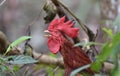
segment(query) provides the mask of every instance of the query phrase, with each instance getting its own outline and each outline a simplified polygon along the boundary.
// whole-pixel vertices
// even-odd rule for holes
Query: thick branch
[[[47,55],[46,55],[39,53],[33,52],[33,56],[38,60],[39,60],[40,63],[49,64],[57,66],[61,66],[59,67],[64,68],[64,63],[62,58],[54,58]],[[104,62],[103,65],[103,69],[104,67],[105,72],[110,72],[114,67],[114,65],[113,64],[108,62]]]
[[[38,60],[39,60],[40,63],[49,64],[57,66],[61,66],[59,67],[64,68],[64,63],[62,58],[54,58],[47,55],[46,55],[39,53],[33,52],[34,57]],[[114,67],[114,65],[113,64],[108,62],[104,62],[103,65],[103,67],[106,73],[107,71],[107,73],[110,72]]]
[[[63,60],[62,58],[54,58],[44,54],[33,52],[33,57],[39,61],[40,63],[49,64],[57,66],[60,66],[61,68],[65,67],[62,65],[64,65]]]

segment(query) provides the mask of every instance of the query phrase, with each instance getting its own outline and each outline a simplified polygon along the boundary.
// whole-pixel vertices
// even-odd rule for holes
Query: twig
[[[29,31],[30,30],[30,28],[34,23],[35,25],[36,21],[38,21],[40,17],[43,10],[42,8],[43,8],[46,2],[44,3],[43,4],[40,11],[39,12],[38,16],[37,16],[26,26],[26,30]],[[28,36],[29,34],[29,33],[28,31]],[[30,32],[30,34],[31,34],[31,33]]]
[[[0,64],[5,67],[5,69],[6,67],[8,71],[10,71],[13,76],[17,76],[15,72],[8,66],[3,63]]]
[[[28,31],[30,26],[31,27],[34,23],[35,25],[36,21],[38,21],[41,15],[43,9],[42,8],[44,7],[45,3],[43,3],[43,5],[40,9],[39,14],[27,25],[27,29]]]
[[[70,20],[69,19],[67,15],[61,7],[57,0],[51,0],[56,7],[57,9],[57,13],[59,17],[61,17],[66,16],[65,22],[66,21]]]
[[[81,23],[79,19],[79,17],[78,19],[74,13],[73,15],[73,13],[70,9],[66,8],[68,7],[66,6],[61,2],[58,0],[57,1],[61,6],[62,4],[62,8],[63,7],[74,17],[79,24],[83,30],[87,33],[87,29],[84,24]]]
[[[24,70],[23,76],[26,76],[29,70],[29,67],[26,67],[25,72]]]
[[[61,2],[58,0],[55,1],[58,2],[63,8],[64,6],[64,10],[65,8],[68,12],[69,13],[74,17],[81,27],[85,32],[88,36],[89,37],[89,41],[93,41],[95,36],[93,32],[84,24],[80,21],[78,17],[68,8],[66,7],[68,6],[66,6]]]

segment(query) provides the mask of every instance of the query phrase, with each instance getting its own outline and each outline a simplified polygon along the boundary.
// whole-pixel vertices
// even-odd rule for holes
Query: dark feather
[[[91,63],[90,59],[89,58],[80,47],[73,47],[73,45],[70,41],[66,40],[65,41],[61,47],[61,51],[60,51],[63,57],[65,66],[65,76],[69,76],[71,71],[83,66]],[[92,75],[95,73],[89,68],[85,70],[87,72]]]

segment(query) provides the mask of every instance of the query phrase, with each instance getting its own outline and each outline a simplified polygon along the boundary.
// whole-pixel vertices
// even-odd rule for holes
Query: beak
[[[46,30],[44,32],[48,34],[43,36],[47,37],[50,37],[51,36],[50,31]]]
[[[46,33],[50,33],[51,32],[47,30],[43,31]]]

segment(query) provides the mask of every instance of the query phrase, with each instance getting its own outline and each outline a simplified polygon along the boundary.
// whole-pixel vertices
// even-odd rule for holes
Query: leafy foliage
[[[88,46],[95,45],[102,45],[102,43],[93,42],[89,42],[85,43],[86,42],[81,42],[76,44],[75,43],[74,47],[80,46],[84,46],[82,47],[84,48]]]
[[[108,34],[111,38],[113,35],[112,29],[102,28],[104,32],[105,31],[107,34],[107,36]]]
[[[120,69],[119,71],[118,61],[118,57],[117,57],[120,52],[119,48],[120,49],[119,45],[120,47],[120,32],[118,32],[115,34],[112,33],[114,32],[110,29],[104,28],[102,29],[108,34],[106,35],[110,36],[110,40],[104,44],[102,48],[102,52],[97,56],[97,61],[93,63],[92,64],[91,66],[93,70],[98,71],[100,70],[102,66],[101,66],[103,62],[109,59],[110,56],[115,65],[115,67],[111,73],[111,76],[115,76],[119,75],[120,71],[119,73]]]
[[[93,69],[95,72],[99,72],[100,68],[101,70],[102,64],[100,61],[97,61],[91,64],[92,71]]]
[[[120,69],[114,69],[111,76],[119,76],[120,74]]]
[[[14,72],[19,71],[19,66],[18,65],[14,65],[13,67],[13,71],[16,71]]]
[[[38,62],[38,61],[34,59],[30,56],[21,55],[13,56],[5,56],[11,49],[24,41],[31,38],[32,37],[26,36],[24,36],[16,40],[12,43],[11,43],[7,49],[7,50],[2,58],[2,55],[0,58],[0,67],[1,73],[0,74],[3,76],[5,76],[3,75],[7,72],[8,74],[9,72],[13,75],[11,76],[16,76],[15,71],[18,71],[19,69],[20,68],[16,65],[14,64],[27,64],[34,63]],[[7,65],[10,64],[14,65],[13,68],[11,68]]]
[[[32,38],[29,36],[24,36],[22,37],[21,37],[10,44],[5,53],[5,55],[14,47],[26,40]]]
[[[86,46],[97,45],[102,45],[102,51],[98,56],[97,54],[96,61],[95,62],[91,64],[91,67],[94,71],[99,72],[102,67],[103,62],[108,61],[110,60],[108,59],[111,59],[115,66],[113,70],[111,72],[111,76],[119,76],[120,74],[120,72],[118,60],[118,56],[120,53],[120,49],[119,51],[120,47],[119,48],[120,44],[120,32],[115,32],[117,33],[113,34],[113,30],[112,29],[104,28],[103,29],[103,30],[107,35],[109,38],[109,40],[103,44],[98,43],[94,42],[80,43],[75,44],[74,47],[79,46],[88,47]],[[119,15],[113,23],[113,26],[119,27],[120,17]],[[85,66],[81,67],[72,72],[71,76],[72,75],[73,76],[78,72],[81,70],[78,71],[78,69],[81,69]],[[97,76],[96,74],[95,76]]]
[[[4,60],[4,61],[10,64],[25,64],[34,63],[38,62],[38,61],[34,59],[30,56],[20,55],[16,56],[10,56],[2,59]]]

